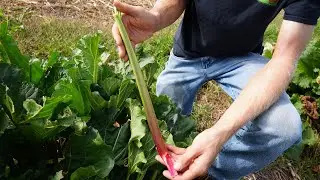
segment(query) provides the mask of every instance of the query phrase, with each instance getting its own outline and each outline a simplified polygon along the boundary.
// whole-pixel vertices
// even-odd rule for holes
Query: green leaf
[[[27,118],[28,120],[32,118],[38,114],[42,109],[43,107],[35,102],[33,99],[26,99],[28,100],[24,101],[23,105],[27,112]]]
[[[89,92],[89,97],[92,109],[95,111],[102,109],[106,107],[107,103],[105,100],[105,99],[102,98],[99,93],[95,92]]]
[[[0,22],[0,37],[6,36],[8,32],[8,24],[9,26],[7,19],[6,21]]]
[[[14,112],[15,112],[14,105],[11,98],[7,95],[7,87],[1,84],[0,85],[0,106],[1,104],[6,111],[7,109],[7,114],[8,112],[11,117]]]
[[[150,87],[154,84],[155,86],[156,78],[157,78],[156,75],[158,68],[159,70],[159,65],[155,62],[154,61],[153,57],[152,63],[146,65],[143,69],[143,71],[145,75],[147,86]]]
[[[101,61],[101,57],[102,53],[100,49],[101,44],[100,46],[101,35],[97,33],[92,35],[88,35],[84,37],[79,41],[78,46],[79,49],[76,51],[77,53],[74,57],[79,61],[83,62],[85,67],[82,67],[86,69],[87,69],[89,73],[91,78],[90,79],[93,83],[97,83],[98,82],[98,78],[99,72],[98,73],[99,67],[99,62]]]
[[[59,57],[60,54],[57,52],[53,52],[51,53],[50,54],[50,55],[48,59],[43,66],[43,69],[46,70],[49,68],[53,67],[58,61]]]
[[[169,97],[164,95],[158,96],[160,97],[153,96],[152,99],[157,117],[157,118],[165,121],[171,134],[173,135],[174,142],[181,147],[186,147],[192,143],[192,141],[197,134],[196,129],[196,124],[194,120],[193,120],[189,117],[181,115],[181,110],[177,108],[177,107]]]
[[[68,107],[63,109],[60,112],[56,112],[59,114],[56,119],[50,119],[52,120],[44,119],[35,119],[37,120],[32,119],[27,123],[20,124],[19,127],[25,137],[32,140],[39,141],[47,140],[54,137],[67,128],[72,126],[77,128],[76,131],[77,132],[81,131],[84,128],[83,125],[88,119],[87,117],[77,117]]]
[[[137,101],[129,99],[129,106],[131,117],[130,123],[131,133],[131,138],[130,136],[128,151],[129,149],[128,160],[128,177],[134,173],[138,173],[138,179],[143,179],[148,169],[153,165],[157,163],[155,159],[157,152],[152,137],[151,133],[149,130],[146,119],[140,104]],[[158,121],[160,130],[163,137],[168,144],[174,144],[173,138],[172,134],[168,130],[167,124],[163,121]]]
[[[145,135],[147,131],[147,129],[144,125],[143,122],[146,121],[146,118],[144,113],[138,102],[134,100],[129,100],[129,106],[131,117],[130,125],[131,131],[132,132],[131,135],[129,143],[132,143],[135,144],[139,149],[142,145],[141,140]]]
[[[142,147],[146,160],[147,158],[147,162],[143,165],[141,169],[143,170],[140,174],[139,172],[137,179],[142,180],[145,176],[150,167],[158,163],[158,161],[156,161],[155,156],[158,154],[155,148],[155,145],[151,134],[149,130],[147,134],[146,132],[146,135],[141,141],[143,145],[143,149]],[[173,145],[176,143],[174,143],[172,134],[169,132],[166,123],[163,121],[158,121],[159,123],[159,127],[161,131],[162,135],[168,145],[169,144]],[[147,124],[144,125],[147,127]]]
[[[297,161],[299,161],[302,153],[305,146],[305,145],[301,143],[302,144],[295,145],[293,146],[285,152],[285,156],[290,159]]]
[[[131,117],[130,123],[131,135],[129,142],[128,153],[128,176],[129,176],[135,172],[142,173],[142,171],[141,166],[146,163],[147,163],[147,160],[142,149],[142,145],[141,139],[146,135],[147,129],[145,125],[142,123],[147,120],[146,119],[141,108],[137,102],[133,100],[129,100],[129,106]]]
[[[38,59],[35,58],[30,60],[30,81],[35,84],[39,84],[41,79],[42,78],[44,74],[44,70],[42,68],[42,62]]]
[[[34,84],[29,84],[23,81],[25,79],[20,69],[17,68],[12,65],[7,64],[3,63],[0,63],[0,83],[1,83],[8,87],[7,94],[11,99],[14,105],[15,115],[17,117],[18,117],[22,114],[24,109],[23,106],[23,102],[27,99],[34,99],[34,100],[38,99],[40,95],[39,91],[40,90],[33,85]]]
[[[36,100],[40,99],[41,93],[40,93],[38,88],[37,88],[32,84],[22,83],[18,89],[14,89],[10,88],[8,92],[8,94],[12,99],[13,102],[15,106],[15,115],[17,118],[21,116],[24,112],[23,102],[28,99],[31,99]]]
[[[10,122],[9,118],[5,112],[4,109],[3,110],[0,106],[0,138],[1,136],[5,131],[8,127]]]
[[[0,44],[0,62],[10,63],[10,61],[8,55],[7,55],[5,50],[2,44]]]
[[[128,122],[115,129],[115,133],[116,137],[113,143],[112,150],[114,155],[114,159],[115,159],[117,165],[125,165],[126,161],[125,161],[127,156],[128,150],[128,144],[130,137],[130,127]],[[109,143],[107,142],[106,142],[107,144]]]
[[[79,168],[74,172],[73,172],[70,178],[72,180],[77,180],[88,179],[97,175],[98,174],[98,170],[94,167],[96,166],[89,166],[85,167],[81,167]]]
[[[21,86],[21,84],[24,79],[23,72],[22,74],[21,70],[14,66],[6,63],[0,63],[0,83],[2,83],[6,85],[9,89],[14,90],[19,90],[19,89]]]
[[[135,83],[128,79],[125,80],[123,80],[123,82],[121,84],[118,96],[117,97],[117,108],[122,109],[123,105],[124,106],[127,99],[127,98],[131,97],[131,95],[133,92],[135,88]]]
[[[109,78],[105,78],[103,82],[102,80],[102,86],[105,91],[110,95],[114,95],[117,91],[118,93],[121,84],[121,80],[117,78],[113,77],[107,77]]]
[[[320,51],[320,39],[315,38],[317,39],[312,40],[306,49],[301,56],[298,62],[297,69],[296,71],[292,82],[297,85],[303,88],[311,88],[314,84],[315,86],[315,79],[316,79],[318,75],[319,74],[313,70],[318,69],[320,69],[320,56],[318,52]]]
[[[118,114],[119,114],[119,110],[118,109],[113,107],[114,108],[108,108],[104,110],[101,110],[92,112],[92,118],[88,125],[98,130],[106,144],[112,147],[112,151],[114,155],[114,159],[116,164],[120,166],[126,164],[126,160],[128,149],[128,142],[130,138],[130,131],[129,122],[122,124],[118,127],[113,125],[119,117]]]
[[[27,119],[31,121],[38,120],[46,119],[50,119],[52,116],[57,106],[62,103],[68,103],[72,100],[72,96],[68,95],[64,95],[66,96],[60,96],[49,98],[47,98],[43,97],[43,106],[42,106],[38,104],[33,100],[32,99],[28,99],[24,102],[24,106],[27,111]]]
[[[78,85],[80,84],[71,83],[65,80],[62,80],[55,86],[55,90],[52,95],[53,97],[57,97],[61,96],[68,95],[72,96],[72,100],[70,106],[70,108],[74,109],[80,116],[89,114],[90,110],[90,104],[87,99],[83,99],[86,98],[82,96],[81,90],[81,86]]]
[[[302,109],[304,109],[303,104],[300,98],[300,95],[296,94],[293,94],[290,98],[291,101],[294,105],[298,111],[300,115],[303,114],[304,110]]]
[[[2,45],[5,52],[11,63],[24,70],[24,74],[25,74],[27,78],[30,77],[30,73],[29,58],[23,55],[20,51],[17,45],[17,44],[11,36],[7,34],[8,23],[6,22],[4,22],[0,24],[0,42]]]
[[[64,178],[62,170],[60,172],[59,170],[51,180],[60,180]]]
[[[110,146],[106,145],[96,129],[89,128],[85,135],[81,136],[74,135],[70,137],[70,143],[68,151],[67,156],[70,166],[70,172],[73,172],[71,176],[76,177],[79,175],[79,172],[83,173],[83,170],[89,170],[88,172],[89,174],[93,172],[91,167],[88,166],[93,166],[95,172],[94,176],[99,176],[97,177],[103,178],[107,177],[114,165],[114,162],[112,153],[112,149]],[[84,169],[83,168],[78,171],[79,167],[89,167]]]
[[[318,140],[318,137],[314,130],[312,128],[310,124],[307,121],[303,123],[303,128],[302,139],[302,143],[306,145],[312,146],[316,144]]]

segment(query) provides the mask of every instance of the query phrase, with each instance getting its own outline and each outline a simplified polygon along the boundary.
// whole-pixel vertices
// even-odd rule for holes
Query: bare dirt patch
[[[52,16],[60,18],[71,18],[82,19],[86,21],[90,22],[94,21],[106,26],[113,22],[112,13],[112,0],[0,0],[0,8],[4,9],[5,13],[9,15],[26,14],[24,13],[31,14],[36,16],[45,17],[52,17]],[[133,5],[137,5],[142,6],[146,8],[150,8],[156,0],[124,0],[122,1]]]

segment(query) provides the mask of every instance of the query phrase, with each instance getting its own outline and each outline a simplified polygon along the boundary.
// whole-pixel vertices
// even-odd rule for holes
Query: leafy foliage
[[[8,34],[6,22],[0,25],[0,147],[0,178],[23,179],[107,179],[146,179],[149,175],[163,168],[154,158],[157,152],[148,127],[145,114],[142,107],[132,71],[127,64],[121,61],[105,63],[107,56],[106,49],[101,43],[100,33],[86,35],[79,42],[71,57],[62,57],[57,53],[53,53],[46,59],[29,58],[21,53],[13,38]],[[195,135],[195,123],[192,119],[182,116],[173,102],[166,96],[158,97],[152,93],[152,98],[162,134],[167,143],[176,144],[184,147],[191,143]],[[154,86],[155,80],[154,74],[159,66],[151,56],[145,56],[140,58],[140,65],[143,69],[145,79],[150,87]],[[118,175],[126,173],[122,176]]]

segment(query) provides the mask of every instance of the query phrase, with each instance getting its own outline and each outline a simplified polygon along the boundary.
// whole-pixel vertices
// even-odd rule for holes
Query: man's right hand
[[[142,7],[138,6],[134,6],[114,0],[114,5],[120,12],[124,13],[122,20],[127,30],[129,37],[131,41],[134,46],[139,43],[149,38],[158,30],[159,22],[159,15],[155,12],[146,10]],[[116,24],[114,24],[112,29],[112,33],[117,45],[119,57],[125,60],[129,60],[121,37],[120,33]]]

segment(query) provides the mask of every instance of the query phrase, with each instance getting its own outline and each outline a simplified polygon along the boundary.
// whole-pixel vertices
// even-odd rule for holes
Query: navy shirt
[[[284,19],[311,25],[316,25],[320,14],[320,0],[187,0],[187,5],[183,19],[180,24],[175,36],[173,52],[176,56],[183,57],[195,57],[208,56],[217,57],[243,55],[251,52],[262,53],[263,49],[262,45],[264,32],[269,24],[277,15],[284,8]]]

